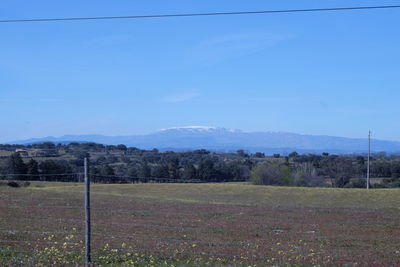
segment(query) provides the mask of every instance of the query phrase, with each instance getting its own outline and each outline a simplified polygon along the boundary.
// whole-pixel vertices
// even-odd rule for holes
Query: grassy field
[[[270,187],[234,183],[229,184],[160,184],[92,185],[92,202],[94,263],[106,266],[126,265],[143,266],[268,266],[314,265],[331,266],[400,266],[400,189],[382,189],[376,190],[348,189]],[[16,265],[61,266],[82,264],[84,217],[82,184],[33,182],[29,187],[20,188],[0,187],[0,265]]]

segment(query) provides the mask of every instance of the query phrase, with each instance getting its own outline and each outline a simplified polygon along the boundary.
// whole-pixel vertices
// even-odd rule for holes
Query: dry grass
[[[178,259],[197,258],[223,259],[233,264],[251,264],[261,266],[279,264],[366,265],[387,266],[400,264],[400,218],[399,213],[400,189],[383,189],[375,190],[310,188],[270,187],[241,184],[130,184],[126,185],[92,185],[94,247],[98,249],[106,244],[117,249],[123,242],[141,253],[160,258],[170,257]],[[49,235],[63,236],[75,227],[78,238],[83,238],[83,188],[82,184],[48,183],[33,182],[31,187],[14,189],[6,187],[0,187],[0,247],[8,246],[12,249],[32,249],[35,245],[44,246],[48,243],[42,239]]]
[[[372,209],[399,209],[400,197],[400,189],[381,189],[375,190],[353,189],[325,188],[274,187],[270,186],[256,186],[248,184],[239,183],[217,184],[153,184],[125,184],[121,185],[111,184],[98,184],[92,185],[93,190],[93,194],[147,200],[166,201],[190,203],[215,204],[236,205],[264,205],[276,207],[304,207],[327,208],[349,208]],[[39,183],[38,186],[46,186],[30,188],[56,192],[75,192],[81,190],[82,185],[78,184],[48,183]]]

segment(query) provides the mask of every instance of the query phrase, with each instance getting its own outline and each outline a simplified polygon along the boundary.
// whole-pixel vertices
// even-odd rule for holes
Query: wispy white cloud
[[[179,93],[166,96],[162,99],[165,102],[169,103],[173,103],[182,102],[190,100],[199,96],[199,94],[194,92],[181,92],[183,93]]]
[[[274,34],[262,32],[255,33],[246,33],[234,34],[219,36],[205,40],[187,50],[187,58],[192,61],[199,61],[203,63],[214,63],[225,60],[230,58],[253,54],[261,51],[265,49],[276,45],[284,41],[294,38],[294,35],[290,34]]]

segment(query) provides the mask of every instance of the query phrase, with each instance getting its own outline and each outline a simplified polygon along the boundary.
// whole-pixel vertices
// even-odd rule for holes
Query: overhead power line
[[[81,175],[84,173],[63,173],[61,174],[0,174],[2,176],[17,176],[32,177],[36,177],[57,176],[68,176],[77,175]]]
[[[8,19],[0,20],[0,23],[13,23],[42,22],[65,21],[73,21],[96,20],[104,20],[127,19],[141,19],[162,18],[185,17],[212,16],[242,15],[268,14],[281,13],[289,13],[312,12],[339,11],[363,10],[380,9],[389,9],[400,8],[400,5],[393,5],[387,6],[370,6],[348,7],[319,8],[305,9],[297,9],[275,10],[244,11],[230,12],[222,12],[200,13],[192,13],[170,14],[139,15],[115,16],[82,17],[74,17],[52,18],[44,18],[22,19]]]

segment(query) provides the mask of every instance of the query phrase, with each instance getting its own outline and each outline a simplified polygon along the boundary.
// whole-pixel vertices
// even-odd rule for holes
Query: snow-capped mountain
[[[112,145],[123,144],[144,149],[149,149],[156,148],[162,151],[168,150],[179,151],[199,149],[207,149],[217,151],[223,151],[227,152],[242,149],[252,152],[263,152],[268,154],[275,153],[288,153],[295,151],[302,153],[319,153],[323,152],[338,153],[363,153],[367,151],[367,139],[362,139],[348,138],[327,136],[305,135],[281,132],[245,132],[238,130],[229,129],[217,127],[201,126],[187,126],[185,127],[176,127],[164,129],[153,133],[144,135],[122,136],[86,135],[67,135],[59,137],[49,137],[10,142],[16,144],[27,144],[47,141],[56,142],[93,142]],[[400,142],[379,140],[372,140],[372,150],[376,152],[383,151],[391,153],[400,153]]]
[[[187,130],[194,131],[209,131],[218,129],[218,127],[206,126],[184,126],[182,127],[174,127],[161,129],[160,131],[178,130],[182,130],[183,131]],[[221,128],[219,129],[223,129],[225,128]]]

